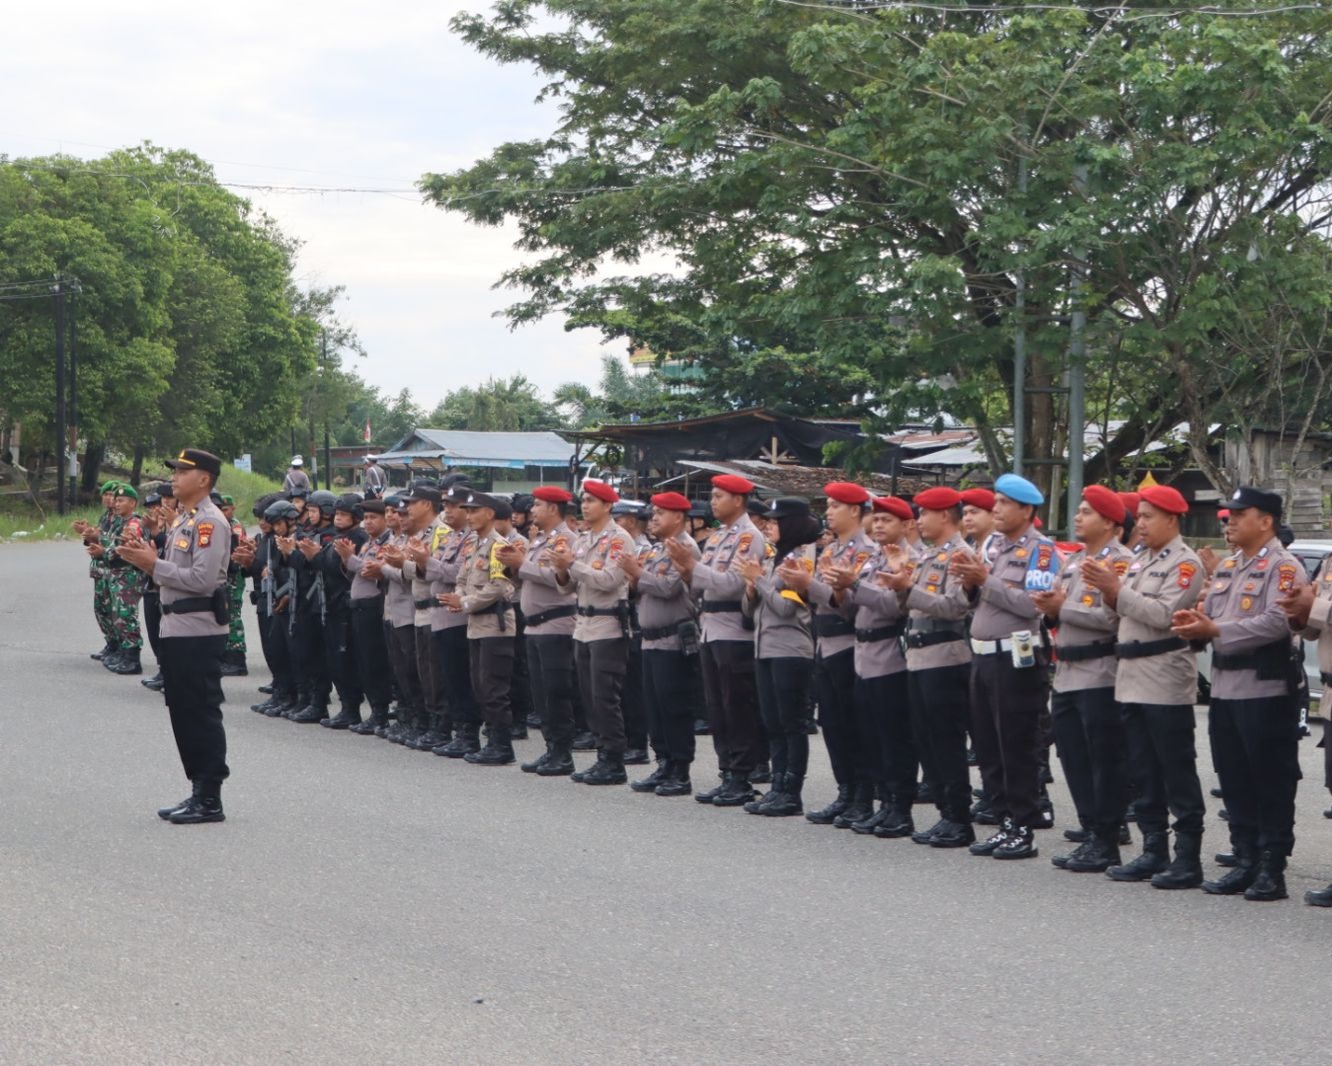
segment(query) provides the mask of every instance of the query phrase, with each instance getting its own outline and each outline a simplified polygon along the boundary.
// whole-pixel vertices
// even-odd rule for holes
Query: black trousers
[[[562,750],[570,749],[574,733],[573,701],[575,686],[575,665],[572,635],[529,635],[524,636],[533,705],[542,722],[543,735],[549,747]]]
[[[1114,834],[1123,819],[1125,802],[1126,746],[1124,720],[1112,686],[1053,693],[1052,700],[1053,726],[1058,755],[1082,827],[1105,834]]]
[[[227,637],[222,634],[215,636],[189,637],[163,637],[160,641],[161,666],[164,683],[164,695],[176,744],[185,774],[193,782],[220,782],[230,775],[226,760],[227,747],[222,714],[221,661]]]
[[[816,657],[814,668],[815,695],[818,702],[818,720],[828,752],[834,777],[838,785],[872,786],[871,763],[867,750],[872,738],[861,735],[856,716],[854,652],[849,648],[830,657]]]
[[[696,709],[694,701],[694,682],[697,672],[696,656],[685,656],[680,651],[644,649],[641,661],[641,694],[652,747],[658,758],[669,760],[677,765],[688,766],[695,758],[696,744],[693,726]]]
[[[642,659],[643,652],[641,638],[632,638],[627,643],[626,675],[622,688],[622,712],[628,748],[646,750],[649,740],[647,712],[644,702],[643,670]]]
[[[529,671],[529,658],[526,652],[526,637],[522,619],[519,613],[517,624],[517,632],[514,638],[514,654],[512,680],[510,696],[513,717],[515,721],[525,724],[534,706],[531,690],[531,679]]]
[[[1038,823],[1040,786],[1040,758],[1044,748],[1041,723],[1048,701],[1048,671],[1042,664],[1017,669],[1008,653],[974,656],[971,677],[971,731],[984,790],[997,814],[1011,818],[1017,825],[1030,827]]]
[[[767,740],[773,774],[790,774],[803,780],[808,770],[809,739],[805,726],[814,665],[812,659],[799,657],[756,658],[755,665],[758,703]]]
[[[750,774],[762,758],[768,754],[760,722],[757,702],[754,647],[750,641],[709,641],[702,644],[700,653],[703,685],[713,743],[720,771]]]
[[[364,699],[356,666],[353,630],[349,600],[344,600],[335,608],[329,607],[322,628],[322,637],[325,671],[343,706],[354,710],[359,708]]]
[[[432,628],[428,625],[416,625],[414,641],[418,676],[420,681],[422,708],[428,719],[427,724],[433,728],[436,722],[447,714],[442,662],[440,657],[441,646],[434,638]]]
[[[879,791],[879,798],[907,811],[915,800],[918,760],[914,738],[907,671],[871,678],[856,678],[854,693],[855,705],[860,734],[868,739],[867,752],[871,763],[870,774]]]
[[[970,824],[971,790],[967,758],[967,739],[970,720],[970,664],[907,671],[908,699],[916,754],[923,768],[925,779],[931,783],[937,808],[942,818],[965,824]]]
[[[468,640],[471,687],[481,711],[484,722],[494,739],[494,730],[509,731],[513,721],[511,693],[515,652],[515,637],[511,634]]]
[[[352,601],[353,648],[360,687],[373,709],[384,709],[388,707],[391,695],[389,659],[382,617],[383,597]]]
[[[1175,833],[1202,835],[1205,810],[1203,795],[1196,768],[1194,707],[1187,705],[1122,704],[1129,767],[1136,789],[1135,810],[1142,833],[1166,832],[1169,814],[1173,814]]]
[[[388,645],[390,661],[398,685],[399,721],[405,725],[413,724],[422,712],[422,699],[420,681],[417,667],[415,627],[411,624],[392,628]]]
[[[156,659],[160,660],[159,648],[161,615],[160,600],[160,594],[155,588],[151,591],[145,591],[141,600],[143,607],[144,625],[150,646]]]
[[[1293,848],[1296,790],[1301,775],[1298,761],[1299,707],[1293,696],[1241,700],[1213,699],[1209,711],[1209,735],[1214,760],[1229,817],[1230,838],[1234,846],[1250,846],[1288,856]]]
[[[435,638],[439,659],[443,666],[442,676],[447,712],[455,728],[462,725],[479,725],[483,719],[473,684],[469,646],[465,625],[456,625],[435,632]]]
[[[623,756],[627,745],[623,717],[621,696],[627,667],[627,639],[621,637],[602,640],[573,642],[579,682],[587,713],[589,727],[596,739],[598,750],[610,755]]]
[[[323,629],[318,612],[298,612],[295,617],[292,650],[293,670],[302,696],[311,705],[323,708],[328,706],[331,683],[325,658]]]
[[[295,699],[297,695],[297,686],[292,666],[292,638],[289,632],[289,616],[286,612],[269,616],[261,611],[258,615],[260,637],[263,654],[273,678],[273,694],[275,698]]]

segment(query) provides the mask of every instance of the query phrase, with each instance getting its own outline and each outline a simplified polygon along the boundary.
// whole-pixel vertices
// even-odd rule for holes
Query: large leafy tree
[[[136,455],[171,452],[186,444],[205,445],[224,455],[240,453],[288,425],[298,410],[298,382],[314,369],[319,312],[292,282],[294,246],[265,215],[217,184],[210,167],[192,154],[146,146],[87,161],[61,156],[3,161],[0,165],[0,281],[64,276],[81,287],[70,310],[77,319],[79,359],[79,429],[94,459],[107,444]],[[7,384],[3,413],[28,427],[27,440],[48,440],[54,406],[52,320],[49,300],[0,303],[0,376]]]
[[[1293,330],[1260,325],[1240,338],[1234,321],[1268,322],[1275,294],[1302,339],[1314,335],[1328,291],[1326,192],[1332,160],[1332,10],[1299,5],[1242,17],[1152,5],[940,5],[936,8],[724,0],[505,0],[486,15],[459,15],[454,29],[495,61],[534,65],[561,106],[559,125],[541,140],[501,145],[470,169],[423,178],[427,197],[482,224],[516,222],[525,259],[502,278],[524,295],[508,312],[514,323],[557,312],[612,331],[629,317],[687,337],[722,338],[745,360],[750,349],[798,352],[824,375],[853,382],[871,417],[883,423],[943,409],[980,425],[995,468],[1006,462],[1005,443],[992,427],[1013,417],[1015,335],[1021,326],[1029,357],[1028,454],[1063,455],[1068,433],[1058,392],[1070,363],[1070,325],[1084,316],[1091,421],[1127,420],[1087,473],[1096,477],[1163,429],[1188,416],[1234,425],[1233,413],[1260,405],[1250,367],[1256,343],[1296,382],[1326,353],[1321,343],[1284,345]],[[614,268],[665,251],[681,269],[662,282]]]
[[[535,431],[562,428],[562,419],[551,404],[542,399],[535,386],[524,375],[518,374],[506,379],[491,378],[476,386],[463,386],[448,393],[427,418],[427,424],[432,428],[486,431]]]

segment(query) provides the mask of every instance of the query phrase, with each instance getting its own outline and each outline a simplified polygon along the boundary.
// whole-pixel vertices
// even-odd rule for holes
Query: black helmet
[[[259,497],[255,502],[252,509],[253,514],[256,518],[263,519],[267,509],[273,502],[281,497],[281,493],[268,493]]]
[[[290,501],[283,498],[279,498],[269,503],[262,515],[263,520],[271,525],[279,520],[294,521],[299,517],[300,512]]]
[[[516,493],[512,499],[512,510],[516,513],[529,513],[534,505],[535,499],[531,494],[525,493]]]
[[[307,499],[307,508],[317,508],[324,517],[331,518],[336,508],[338,500],[331,492],[324,490],[319,490],[310,494]]]
[[[358,523],[363,518],[362,499],[359,495],[348,493],[338,498],[334,510],[341,511],[351,514]]]

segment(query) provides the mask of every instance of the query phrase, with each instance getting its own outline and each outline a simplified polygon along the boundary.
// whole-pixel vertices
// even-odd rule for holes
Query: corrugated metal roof
[[[437,459],[447,466],[511,467],[526,465],[554,467],[567,467],[574,454],[574,447],[557,434],[549,431],[519,432],[460,431],[424,428],[419,428],[377,457],[390,463],[414,456]]]

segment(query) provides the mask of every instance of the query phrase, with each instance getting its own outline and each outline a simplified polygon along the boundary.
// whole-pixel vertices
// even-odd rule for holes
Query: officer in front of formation
[[[1048,701],[1048,653],[1040,637],[1040,613],[1031,595],[1051,589],[1060,566],[1055,544],[1034,528],[1036,510],[1045,500],[1036,485],[1014,474],[1004,474],[995,481],[995,528],[1000,537],[988,562],[974,554],[956,553],[949,567],[961,581],[975,607],[971,628],[971,730],[985,793],[1002,820],[999,832],[970,846],[971,853],[1003,860],[1035,857],[1034,827],[1040,815],[1040,720]]]
[[[228,633],[226,581],[231,552],[230,524],[208,497],[221,473],[221,458],[200,449],[185,449],[167,465],[173,469],[172,484],[179,507],[161,559],[153,545],[137,535],[129,536],[119,549],[120,558],[152,577],[159,589],[163,617],[159,642],[165,697],[180,758],[193,790],[190,798],[157,811],[160,817],[177,825],[224,821],[220,794],[222,783],[229,775],[222,715],[221,663]]]
[[[1295,800],[1298,776],[1299,707],[1294,695],[1301,667],[1294,661],[1291,629],[1281,601],[1309,583],[1301,562],[1281,545],[1276,533],[1283,513],[1280,495],[1248,486],[1239,488],[1228,501],[1228,540],[1235,551],[1217,567],[1200,608],[1177,611],[1173,620],[1173,633],[1190,642],[1210,642],[1213,648],[1209,729],[1213,758],[1229,815],[1228,824],[1236,865],[1220,879],[1204,883],[1203,889],[1212,894],[1242,894],[1249,901],[1272,901],[1287,898],[1284,870],[1294,843]]]

